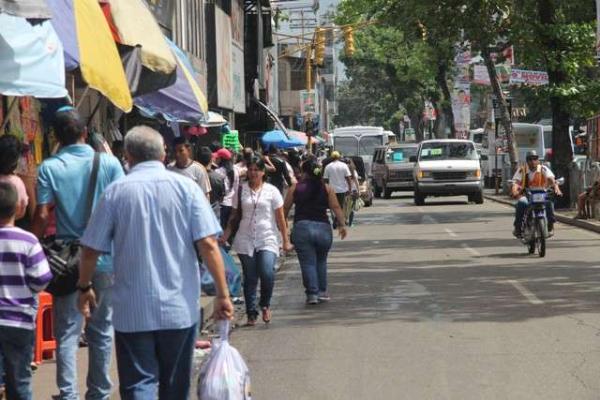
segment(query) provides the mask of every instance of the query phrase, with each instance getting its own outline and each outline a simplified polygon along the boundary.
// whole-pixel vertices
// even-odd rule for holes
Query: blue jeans
[[[87,391],[84,397],[88,400],[109,400],[112,385],[109,373],[112,351],[112,338],[113,334],[112,321],[112,304],[111,295],[113,280],[112,273],[97,272],[93,279],[93,285],[96,296],[97,306],[92,312],[91,318],[87,323],[85,331],[89,347],[89,360],[87,378]],[[57,373],[56,377],[60,400],[79,400],[77,377],[77,362],[76,358],[83,326],[84,319],[77,307],[79,291],[72,294],[53,298],[54,333],[57,343],[56,359],[57,363]]]
[[[522,225],[526,210],[529,204],[526,196],[521,196],[516,205],[516,210],[515,215],[514,226],[517,230],[521,230]],[[554,212],[554,205],[552,201],[546,201],[546,213],[549,226],[553,225],[555,221]]]
[[[333,238],[331,226],[327,223],[306,220],[302,220],[294,223],[291,239],[295,247],[302,272],[303,282],[306,295],[317,295],[321,292],[323,293],[327,291],[327,261],[328,253],[332,245]]]
[[[242,265],[244,282],[243,287],[247,316],[254,319],[258,314],[256,307],[256,294],[258,282],[260,278],[260,296],[259,305],[261,308],[266,307],[270,307],[274,284],[274,276],[275,264],[277,260],[277,254],[267,250],[254,251],[253,256],[242,254],[238,254]]]
[[[116,331],[115,336],[116,351],[121,400],[139,400],[156,399],[158,395],[159,400],[185,400],[189,398],[193,352],[196,336],[196,324],[191,327],[183,329],[125,333]]]
[[[225,206],[221,205],[220,210],[220,223],[223,230],[225,230],[231,214],[233,207],[229,206]]]
[[[24,400],[32,400],[32,395],[31,380],[32,376],[31,367],[31,363],[33,358],[34,336],[34,331],[26,329],[12,327],[0,326],[0,349],[3,356],[7,399]]]

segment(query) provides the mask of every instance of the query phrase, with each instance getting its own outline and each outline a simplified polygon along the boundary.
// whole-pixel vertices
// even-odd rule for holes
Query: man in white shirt
[[[168,170],[173,171],[188,177],[195,181],[199,186],[208,199],[211,191],[211,187],[208,173],[205,167],[192,159],[192,152],[191,145],[185,137],[179,137],[174,140],[175,152],[175,161],[168,165]]]
[[[340,161],[341,154],[334,150],[331,155],[332,160],[325,168],[323,176],[327,184],[328,182],[334,190],[340,206],[343,208],[345,203],[345,197],[351,193],[352,185],[351,179],[352,175],[349,168],[346,163]],[[334,217],[334,229],[336,228],[337,222]]]

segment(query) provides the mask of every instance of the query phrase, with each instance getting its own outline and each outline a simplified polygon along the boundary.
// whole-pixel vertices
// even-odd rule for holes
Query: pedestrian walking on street
[[[220,204],[220,218],[221,226],[225,229],[233,208],[233,200],[237,193],[240,182],[240,173],[238,167],[233,165],[231,152],[226,149],[219,149],[217,152],[213,153],[213,158],[218,166],[216,173],[222,176],[225,186],[225,193]]]
[[[208,199],[209,199],[211,188],[207,169],[201,164],[193,160],[192,155],[192,148],[190,142],[184,137],[179,137],[174,140],[175,152],[175,161],[168,165],[169,170],[179,173],[192,179],[200,187]]]
[[[321,167],[315,157],[303,161],[301,169],[303,173],[301,181],[297,184],[291,187],[286,196],[284,207],[286,218],[292,206],[295,206],[294,219],[294,225],[292,231],[292,241],[297,254],[301,269],[307,304],[311,305],[330,300],[327,284],[327,257],[333,241],[332,230],[327,213],[328,209],[332,210],[339,222],[344,220],[342,211],[333,188],[323,182]],[[337,228],[342,239],[346,238],[346,228],[343,223],[339,223]]]
[[[323,178],[327,184],[330,184],[336,195],[339,205],[343,208],[345,204],[345,200],[346,196],[351,194],[352,186],[351,180],[352,176],[348,165],[340,160],[341,156],[339,152],[333,151],[331,155],[332,161],[325,166]],[[334,217],[333,227],[336,228],[339,223],[344,223],[343,218],[340,222],[339,218]]]
[[[232,318],[233,308],[229,298],[223,263],[216,238],[221,231],[218,221],[200,187],[190,179],[166,170],[163,163],[165,156],[162,135],[147,126],[138,126],[130,130],[125,138],[125,148],[131,170],[128,175],[108,188],[97,206],[81,241],[83,245],[79,282],[79,310],[88,318],[96,313],[96,289],[90,282],[99,255],[110,252],[113,243],[115,282],[113,296],[116,351],[121,398],[125,400],[142,400],[153,399],[186,400],[189,395],[193,349],[199,317],[200,280],[197,250],[214,279],[216,290],[215,319]]]
[[[96,156],[93,148],[86,144],[87,132],[85,124],[74,108],[68,107],[57,111],[53,125],[55,134],[61,147],[57,154],[45,160],[39,167],[37,183],[37,204],[32,231],[38,238],[42,238],[50,219],[51,207],[55,204],[56,228],[56,237],[67,242],[79,240],[83,234],[87,224],[86,205],[95,156],[99,159],[96,187],[94,191],[93,207],[104,190],[109,184],[124,176],[122,167],[117,157],[101,152]],[[88,343],[89,360],[86,383],[87,387],[86,398],[101,399],[109,399],[111,390],[110,371],[113,338],[111,289],[113,282],[112,259],[108,250],[105,256],[99,259],[94,277],[90,277],[96,292],[96,309],[86,325],[85,332]],[[53,327],[57,345],[57,360],[56,377],[60,400],[79,400],[76,357],[84,320],[77,308],[77,291],[71,294],[62,296],[53,296]]]
[[[283,194],[284,188],[292,185],[292,178],[285,161],[277,148],[273,144],[269,148],[264,150],[264,161],[266,165],[267,171],[268,182],[279,190],[280,194]]]
[[[27,207],[29,200],[25,186],[21,178],[15,174],[21,154],[22,144],[18,138],[13,135],[6,134],[0,137],[0,182],[7,182],[13,184],[17,191],[18,197],[16,220],[18,220],[24,217],[27,210]]]
[[[31,380],[32,376],[31,365],[33,354],[35,337],[36,295],[50,282],[52,275],[42,248],[37,238],[32,234],[14,226],[18,205],[18,192],[12,183],[0,182],[0,256],[0,301],[2,305],[0,312],[0,354],[3,360],[3,374],[6,373],[6,395],[9,400],[32,400]]]
[[[241,185],[239,193],[233,200],[233,212],[220,242],[225,243],[237,228],[233,245],[233,249],[238,255],[242,265],[244,282],[243,287],[246,307],[247,321],[248,326],[255,326],[259,314],[256,309],[256,296],[258,281],[261,287],[259,305],[261,309],[263,321],[268,324],[271,320],[271,299],[273,291],[275,266],[279,252],[280,234],[284,252],[291,250],[283,208],[283,199],[277,188],[268,183],[264,182],[265,174],[265,163],[261,158],[254,156],[247,162],[247,174],[248,182]]]

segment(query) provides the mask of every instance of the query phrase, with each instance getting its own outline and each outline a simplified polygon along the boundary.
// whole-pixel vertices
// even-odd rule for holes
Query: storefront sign
[[[528,85],[535,86],[547,85],[549,82],[549,78],[547,72],[541,71],[536,71],[516,69],[512,69],[510,81],[511,84],[515,84],[520,83]]]
[[[217,103],[220,108],[233,109],[232,61],[231,21],[229,16],[223,11],[219,7],[215,7],[216,47],[217,86]]]
[[[246,113],[245,92],[244,57],[244,52],[234,44],[232,47],[232,68],[233,110],[237,113]]]

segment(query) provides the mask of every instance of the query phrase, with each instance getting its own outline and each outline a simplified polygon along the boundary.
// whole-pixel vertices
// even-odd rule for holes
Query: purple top
[[[309,179],[304,179],[296,185],[294,196],[295,211],[294,222],[297,222],[303,220],[322,222],[329,224],[329,220],[327,214],[327,209],[329,208],[327,191],[325,185],[322,181],[317,181]]]

